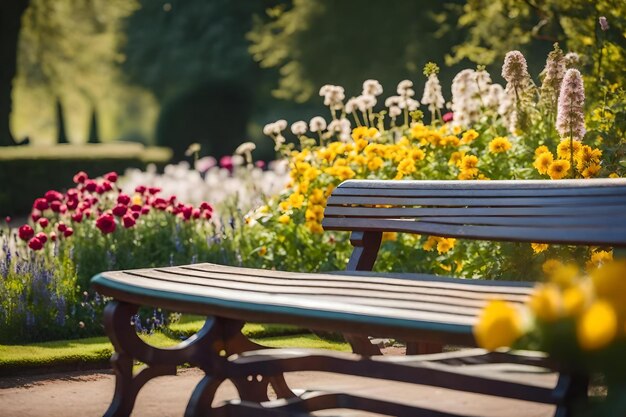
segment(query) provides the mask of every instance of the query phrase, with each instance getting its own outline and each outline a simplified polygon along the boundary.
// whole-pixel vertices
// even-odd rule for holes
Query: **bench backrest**
[[[349,180],[339,185],[328,199],[322,227],[326,230],[352,231],[354,247],[378,247],[381,233],[386,231],[405,232],[459,238],[506,241],[552,243],[626,247],[626,179],[592,179],[588,180],[458,181],[405,181]],[[348,269],[368,269],[369,260],[361,265],[350,265]],[[352,264],[364,255],[353,254]],[[359,242],[365,239],[376,243]]]

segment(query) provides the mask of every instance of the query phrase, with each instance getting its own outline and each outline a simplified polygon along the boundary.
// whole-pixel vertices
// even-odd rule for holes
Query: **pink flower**
[[[599,23],[602,31],[606,31],[609,29],[609,25],[607,20],[605,16],[601,16],[600,18],[599,16]]]
[[[133,211],[130,213],[134,219],[138,219],[140,217],[140,213],[137,211]]]
[[[75,174],[73,178],[73,182],[77,184],[81,184],[85,183],[86,180],[88,180],[88,175],[83,171],[81,171],[76,174]]]
[[[584,104],[585,96],[583,82],[580,72],[576,69],[568,69],[565,74],[561,86],[558,102],[556,128],[562,138],[568,138],[581,140],[586,133],[584,115]]]
[[[120,204],[127,205],[130,203],[131,199],[127,194],[121,193],[120,193],[117,198],[117,202]]]
[[[67,190],[66,195],[68,198],[69,199],[76,199],[78,198],[80,194],[78,190],[75,188],[71,188]]]
[[[135,188],[135,192],[142,194],[144,194],[146,192],[147,188],[144,186],[140,185]]]
[[[34,222],[38,221],[42,216],[42,213],[38,210],[34,209],[31,214],[31,217]]]
[[[142,208],[142,206],[138,204],[133,204],[130,208],[131,211],[136,212],[141,212]]]
[[[34,232],[33,228],[29,225],[22,225],[18,230],[18,234],[19,238],[26,241],[30,239],[34,236]]]
[[[157,198],[153,201],[152,206],[155,208],[159,210],[164,210],[167,208],[168,204],[168,203],[165,199],[161,198]]]
[[[127,206],[126,206],[122,204],[119,204],[115,206],[112,211],[115,216],[120,217],[124,216],[127,212]]]
[[[106,174],[105,173],[104,177],[106,180],[112,183],[115,183],[118,179],[118,174],[115,172],[110,172]]]
[[[194,208],[191,214],[194,219],[197,219],[201,217],[201,210],[197,208]]]
[[[454,115],[453,112],[448,112],[444,114],[443,114],[442,118],[443,122],[447,123],[452,121],[454,119]]]
[[[63,233],[64,237],[68,237],[72,236],[74,232],[73,229],[74,228],[68,227]]]
[[[82,212],[85,218],[90,218],[92,213],[93,212],[89,209],[87,209]]]
[[[49,205],[48,202],[49,201],[44,198],[38,198],[34,201],[33,208],[34,208],[41,211],[48,209]]]
[[[149,194],[154,195],[160,192],[161,190],[161,188],[157,187],[149,187],[148,190]]]
[[[123,224],[125,228],[129,228],[134,226],[136,222],[134,217],[130,214],[127,214],[122,218]]]
[[[219,164],[221,167],[226,169],[229,170],[229,171],[233,169],[233,165],[232,158],[231,156],[224,156],[220,158]]]
[[[50,232],[49,236],[51,241],[53,241],[53,242],[57,240],[57,236],[56,232],[52,231],[54,232]]]
[[[255,166],[261,169],[264,169],[266,165],[265,161],[259,160],[255,162]]]
[[[5,218],[5,222],[8,223],[12,222],[11,221],[11,217],[10,216],[6,216]]]
[[[82,222],[83,218],[83,214],[82,212],[78,212],[73,214],[72,214],[71,218],[74,222],[78,223]]]
[[[53,212],[57,212],[57,213],[61,211],[61,205],[62,205],[60,201],[52,201],[50,204],[50,208]]]
[[[144,215],[149,213],[150,211],[150,206],[148,205],[144,205],[141,209],[141,214],[145,214]]]
[[[96,227],[104,234],[108,234],[114,232],[116,228],[116,223],[114,217],[110,213],[105,213],[100,216],[96,221]]]
[[[44,194],[45,199],[49,201],[58,201],[63,200],[63,194],[55,190],[46,191],[46,194]]]
[[[112,189],[112,185],[110,181],[106,180],[104,181],[103,181],[101,185],[105,191],[105,192],[113,190]]]
[[[66,205],[67,209],[71,210],[75,210],[79,204],[77,199],[72,199],[68,200]]]
[[[98,186],[98,184],[94,181],[89,179],[84,181],[86,191],[93,192],[97,190]]]
[[[37,237],[33,237],[33,238],[29,240],[28,245],[30,249],[37,251],[43,248],[43,242],[40,241]]]
[[[186,220],[190,219],[191,215],[192,215],[193,207],[189,205],[190,206],[187,206],[183,207],[182,212],[184,219]]]
[[[49,222],[47,218],[43,217],[39,219],[38,219],[37,223],[43,228],[46,228],[49,224]]]
[[[46,243],[47,239],[48,239],[46,234],[44,232],[40,232],[35,235],[35,238],[39,240],[42,244]]]
[[[57,230],[60,232],[64,232],[67,228],[67,227],[64,223],[60,222],[57,225]]]
[[[202,202],[200,206],[200,209],[204,210],[213,211],[213,207],[207,202]]]

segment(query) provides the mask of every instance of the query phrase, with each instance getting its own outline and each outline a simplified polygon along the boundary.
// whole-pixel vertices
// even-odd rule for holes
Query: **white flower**
[[[358,99],[353,97],[346,102],[344,109],[346,113],[353,113],[356,109],[358,106]]]
[[[413,82],[409,80],[404,80],[399,83],[397,87],[397,94],[403,97],[411,97],[414,95],[414,91],[412,90],[413,84]]]
[[[401,115],[402,111],[400,107],[396,106],[393,106],[389,107],[389,113],[390,117],[394,118],[400,115]]]
[[[303,121],[297,121],[291,125],[291,131],[293,134],[298,136],[306,134],[307,130],[307,123]]]
[[[382,94],[383,90],[382,85],[377,80],[369,79],[370,80],[366,80],[363,84],[362,95],[366,95],[377,96],[381,94]]]
[[[256,145],[252,142],[244,142],[237,147],[234,153],[237,155],[240,155],[249,153],[256,149]]]
[[[263,134],[267,135],[268,136],[272,135],[275,129],[275,127],[274,123],[269,123],[265,125],[263,129]]]
[[[398,106],[401,100],[401,97],[399,96],[389,96],[385,101],[385,106],[390,108],[393,106]]]
[[[275,122],[276,127],[281,131],[279,132],[281,132],[287,128],[288,124],[286,120],[282,119],[281,119]]]
[[[435,72],[429,76],[429,77],[425,85],[422,101],[423,104],[428,104],[428,107],[431,112],[435,112],[437,108],[438,110],[444,107],[445,101],[442,94],[442,89],[438,78]]]
[[[280,149],[280,148],[285,142],[286,141],[283,135],[279,133],[274,137],[275,145],[274,150],[277,151]]]
[[[344,88],[340,86],[328,85],[324,85],[319,92],[320,96],[324,96],[324,105],[328,106],[335,109],[341,108],[343,105],[343,100],[345,99],[345,95]]]
[[[476,72],[472,69],[466,69],[461,71],[454,77],[451,88],[452,94],[452,100],[451,109],[454,114],[454,119],[453,124],[456,126],[468,127],[479,120],[480,115],[481,101],[481,93],[488,94],[488,87],[485,83],[487,78],[483,75],[480,76],[483,84],[481,87],[486,91],[479,90],[478,77]]]
[[[328,131],[338,133],[346,132],[346,130],[349,134],[351,126],[350,122],[347,118],[343,118],[341,119],[337,119],[330,122],[328,126]]]
[[[318,116],[311,118],[309,125],[310,131],[315,132],[319,132],[325,130],[327,125],[325,119],[319,116]]]
[[[243,156],[236,154],[234,155],[233,155],[231,160],[234,167],[235,166],[239,166],[243,165],[245,161]]]
[[[373,109],[374,106],[376,105],[377,101],[376,97],[372,95],[362,95],[357,98],[358,100],[357,105],[362,112]]]

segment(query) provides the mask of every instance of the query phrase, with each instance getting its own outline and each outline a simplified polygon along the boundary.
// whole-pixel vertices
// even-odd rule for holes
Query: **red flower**
[[[67,209],[71,210],[75,210],[79,204],[77,199],[72,199],[68,200],[66,205]]]
[[[68,208],[66,204],[61,204],[59,210],[60,213],[63,214],[67,212]]]
[[[144,205],[141,209],[141,214],[148,214],[150,211],[150,206],[146,205]]]
[[[454,119],[454,115],[453,112],[448,112],[444,114],[443,113],[442,120],[446,123],[451,121]]]
[[[154,195],[160,192],[161,190],[161,188],[157,187],[150,187],[149,186],[148,191],[151,195]]]
[[[11,217],[10,216],[6,216],[5,218],[5,222],[8,223],[12,222],[11,221]]]
[[[28,245],[31,249],[36,251],[42,249],[43,247],[43,242],[40,241],[37,237],[33,237],[33,238],[29,240]]]
[[[50,204],[50,209],[54,212],[60,212],[61,210],[61,205],[62,205],[60,201],[52,201]]]
[[[99,194],[104,194],[102,193],[106,192],[105,187],[103,185],[99,184],[96,188],[96,192]]]
[[[195,220],[196,219],[200,218],[201,214],[201,210],[197,208],[194,208],[192,211],[192,216]]]
[[[57,236],[56,232],[52,231],[54,232],[50,232],[49,237],[50,235],[50,240],[54,242],[55,240],[56,242]]]
[[[142,210],[142,206],[138,204],[133,204],[130,208],[131,211],[136,212],[140,212]]]
[[[204,211],[203,213],[203,217],[207,220],[209,220],[211,219],[213,214],[212,211]]]
[[[102,182],[102,186],[105,191],[111,191],[112,189],[112,183],[106,180]]]
[[[140,185],[135,188],[135,192],[142,194],[144,194],[146,192],[147,188],[144,186]]]
[[[164,210],[167,208],[168,204],[168,203],[165,199],[161,198],[157,198],[152,202],[152,206],[157,209],[160,210]]]
[[[74,222],[79,223],[83,220],[83,213],[81,212],[76,212],[78,213],[74,213],[71,217]]]
[[[38,210],[34,209],[31,214],[31,217],[33,221],[34,222],[38,221],[42,216],[42,213]]]
[[[108,234],[114,232],[116,228],[116,223],[114,218],[112,214],[105,213],[100,216],[96,221],[96,227],[104,234]]]
[[[74,183],[79,184],[85,183],[86,180],[88,180],[88,174],[83,171],[81,171],[74,175],[73,180]]]
[[[191,219],[190,218],[192,214],[193,208],[191,205],[190,205],[182,208],[182,213],[185,220]]]
[[[34,208],[41,211],[45,210],[49,207],[48,200],[47,200],[44,198],[38,198],[34,201],[33,208]]]
[[[46,228],[49,224],[49,222],[47,218],[43,217],[39,219],[38,219],[37,223],[43,228]]]
[[[90,209],[87,209],[83,211],[83,214],[85,218],[90,218],[92,213]]]
[[[67,228],[67,227],[64,223],[60,222],[57,225],[57,230],[60,232],[64,232]]]
[[[106,180],[111,182],[114,183],[118,180],[118,174],[115,172],[110,172],[106,174],[105,173],[104,177]]]
[[[39,240],[42,244],[46,243],[47,239],[48,239],[46,234],[44,232],[40,232],[35,235],[35,238]]]
[[[68,198],[69,199],[76,199],[78,198],[80,194],[78,190],[75,188],[71,188],[67,190],[66,195]]]
[[[202,202],[200,206],[200,209],[204,210],[213,211],[213,207],[207,202]]]
[[[97,183],[95,181],[87,179],[87,180],[84,181],[85,187],[87,191],[92,192],[96,191],[98,187]]]
[[[134,226],[136,222],[134,217],[130,213],[122,217],[123,224],[125,228],[130,228]]]
[[[172,195],[171,197],[170,195],[169,202],[169,203],[173,205],[176,201],[176,199],[177,197]]]
[[[140,217],[140,213],[137,211],[132,211],[132,213],[130,213],[134,219],[138,219]]]
[[[64,237],[68,237],[72,236],[74,232],[72,228],[70,227],[69,227],[63,232],[64,236]]]
[[[223,168],[224,168],[230,171],[231,170],[233,169],[233,165],[232,158],[231,156],[222,156],[219,161],[219,165]]]
[[[59,192],[55,190],[50,190],[46,192],[44,196],[47,201],[50,202],[55,201],[59,201],[63,199],[63,195]]]
[[[120,193],[117,199],[117,202],[120,204],[127,205],[130,203],[131,199],[129,196],[123,193]]]
[[[114,215],[120,217],[124,216],[127,212],[127,206],[126,206],[122,204],[119,204],[115,206],[112,211]]]
[[[34,232],[33,228],[29,225],[22,225],[18,230],[18,235],[21,239],[26,241],[30,239],[34,236]]]

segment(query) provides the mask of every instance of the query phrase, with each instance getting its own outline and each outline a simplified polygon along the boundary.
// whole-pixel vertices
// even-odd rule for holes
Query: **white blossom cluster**
[[[428,105],[429,110],[434,113],[435,111],[444,107],[445,102],[444,98],[442,94],[442,88],[439,80],[436,73],[429,75],[429,76],[426,82],[421,102],[424,104]]]
[[[345,98],[345,92],[343,87],[329,84],[322,86],[319,92],[320,96],[324,97],[324,105],[328,106],[332,109],[341,109],[343,106],[343,101]]]
[[[383,91],[383,86],[376,80],[370,79],[363,82],[362,92],[359,96],[350,98],[346,103],[344,109],[347,114],[353,113],[357,110],[364,113],[373,110],[377,103],[377,96],[381,95]]]
[[[274,140],[275,144],[275,149],[277,152],[281,145],[285,143],[285,139],[282,133],[287,127],[288,124],[286,120],[281,119],[275,122],[266,124],[263,129],[263,133],[268,136],[269,136]]]
[[[280,193],[285,187],[289,180],[288,167],[285,161],[274,161],[269,164],[269,170],[263,170],[256,167],[252,168],[246,167],[242,156],[236,155],[232,157],[233,167],[232,171],[215,165],[208,169],[203,176],[197,169],[192,169],[189,163],[185,161],[175,164],[171,164],[166,166],[163,174],[159,174],[153,164],[144,171],[133,168],[127,170],[120,180],[123,192],[132,196],[136,186],[141,185],[161,188],[161,195],[166,196],[175,195],[178,200],[187,204],[199,205],[202,201],[206,201],[218,207],[222,204],[227,202],[236,201],[239,209],[247,211],[259,206],[263,201]]]

